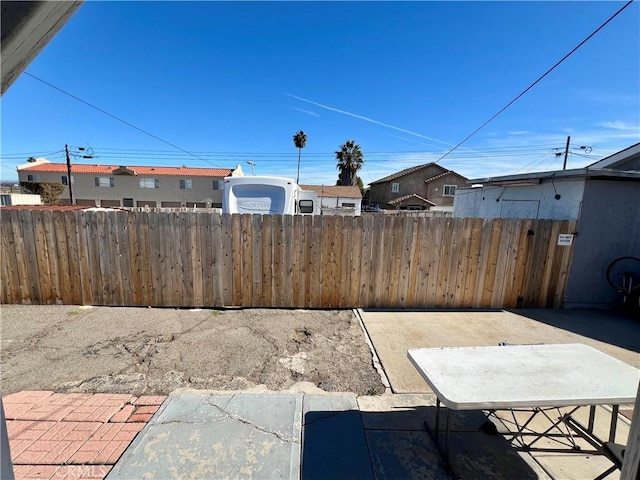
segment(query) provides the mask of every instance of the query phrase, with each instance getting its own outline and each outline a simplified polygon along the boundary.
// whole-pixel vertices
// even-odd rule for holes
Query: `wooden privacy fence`
[[[351,307],[448,307],[561,307],[573,246],[557,246],[559,233],[573,233],[576,222],[547,220],[401,217],[380,215],[358,217],[226,215],[191,213],[1,210],[1,299],[2,303],[150,306],[218,306],[328,308]]]

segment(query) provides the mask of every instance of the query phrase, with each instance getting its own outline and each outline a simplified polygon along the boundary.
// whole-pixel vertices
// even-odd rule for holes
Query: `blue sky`
[[[625,4],[622,2],[86,2],[26,70],[30,73],[189,152],[183,152],[111,118],[23,73],[2,98],[2,180],[16,179],[15,167],[31,155],[62,162],[64,143],[93,149],[94,160],[74,158],[74,162],[126,165],[178,165],[231,168],[240,163],[248,174],[254,161],[256,174],[296,177],[297,153],[291,136],[302,128],[309,140],[302,154],[300,183],[335,184],[337,176],[335,152],[347,139],[354,139],[365,153],[365,165],[360,174],[365,184],[404,168],[437,160],[509,102]],[[562,168],[562,157],[554,154],[572,137],[568,168],[578,168],[640,141],[640,6],[636,1],[504,113],[439,163],[470,178]],[[586,158],[579,146],[592,147]]]

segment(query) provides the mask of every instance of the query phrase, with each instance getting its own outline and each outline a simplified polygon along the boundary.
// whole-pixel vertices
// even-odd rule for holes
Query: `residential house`
[[[640,142],[584,168],[522,174],[469,180],[467,188],[459,188],[455,196],[454,217],[555,219],[578,221],[573,240],[575,244],[564,303],[565,307],[608,307],[620,303],[621,297],[606,281],[606,271],[610,263],[618,257],[627,256],[640,257]],[[482,185],[474,188],[473,184]]]
[[[387,209],[410,210],[429,210],[452,211],[456,189],[466,185],[467,178],[453,171],[449,170],[434,163],[430,163],[406,169],[370,183],[368,195],[368,205]]]
[[[74,164],[71,168],[71,178],[69,179],[66,163],[52,163],[45,159],[38,159],[34,161],[17,167],[20,182],[53,182],[68,186],[63,195],[63,203],[69,203],[69,182],[75,205],[111,207],[179,207],[220,208],[222,204],[223,179],[227,176],[243,174],[240,165],[235,169],[150,166],[130,166]]]
[[[362,195],[358,185],[350,186],[336,186],[314,185],[299,185],[304,190],[311,190],[317,193],[321,208],[323,214],[334,214],[361,215],[362,201]]]

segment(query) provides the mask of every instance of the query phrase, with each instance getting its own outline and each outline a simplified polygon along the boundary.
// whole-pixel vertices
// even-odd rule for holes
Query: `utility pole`
[[[67,184],[69,192],[69,197],[70,205],[74,205],[74,203],[72,189],[71,165],[69,153],[68,146],[69,145],[65,144],[66,159],[67,165]]]
[[[570,140],[571,137],[569,136],[568,135],[567,139],[565,151],[564,155],[563,170],[566,170],[566,167],[568,155]]]

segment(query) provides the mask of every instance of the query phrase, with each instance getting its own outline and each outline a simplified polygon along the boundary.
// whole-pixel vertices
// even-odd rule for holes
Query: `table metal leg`
[[[588,432],[593,433],[595,418],[596,406],[591,404],[590,408],[588,424]]]
[[[619,405],[613,405],[612,407],[612,411],[610,427],[609,442],[615,442],[618,415],[619,409]]]
[[[439,398],[437,400],[436,407],[435,428],[435,434],[436,440],[439,444],[439,432],[440,412],[440,408],[441,404]]]
[[[445,444],[445,455],[446,461],[449,465],[450,463],[449,447],[450,423],[450,417],[451,409],[447,408],[446,417],[446,423]]]

